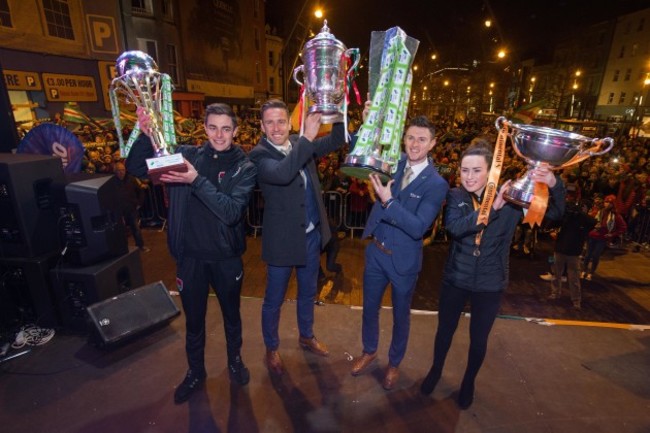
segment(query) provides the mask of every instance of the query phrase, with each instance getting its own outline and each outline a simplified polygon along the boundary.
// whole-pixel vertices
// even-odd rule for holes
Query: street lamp
[[[646,73],[646,76],[643,82],[642,90],[637,100],[637,104],[635,110],[636,125],[635,138],[638,138],[641,124],[642,124],[642,120],[645,109],[640,114],[640,109],[642,105],[643,96],[646,91],[646,87],[650,84],[650,73]]]
[[[530,78],[529,97],[529,103],[532,103],[533,101],[533,93],[535,85],[536,79],[534,76]]]
[[[554,124],[554,128],[558,129],[559,120],[562,109],[562,104],[565,94],[567,86],[570,76],[565,75],[561,78],[560,93],[557,104],[556,115]],[[570,116],[574,115],[573,114],[573,107],[575,99],[575,92],[578,88],[577,78],[581,76],[581,71],[578,69],[573,73],[574,79],[572,86],[572,94],[570,112]]]
[[[581,70],[576,70],[575,75],[574,82],[572,86],[572,90],[570,111],[569,118],[573,118],[574,109],[575,101],[575,95],[577,90],[579,86],[578,85],[577,79],[581,74]]]

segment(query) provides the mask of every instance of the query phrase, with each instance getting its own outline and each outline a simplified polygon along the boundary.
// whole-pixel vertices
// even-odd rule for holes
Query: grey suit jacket
[[[345,142],[345,131],[342,123],[336,123],[329,135],[311,141],[297,135],[289,136],[293,149],[286,157],[263,137],[249,155],[250,160],[258,167],[258,184],[262,191],[264,202],[262,248],[262,259],[269,264],[276,266],[301,266],[306,264],[305,186],[300,170],[310,177],[312,187],[319,206],[321,242],[323,248],[331,236],[321,193],[321,189],[316,167],[315,159],[325,155],[339,148]]]

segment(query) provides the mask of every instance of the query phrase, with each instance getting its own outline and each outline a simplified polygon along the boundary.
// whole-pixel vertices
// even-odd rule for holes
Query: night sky
[[[648,0],[611,0],[606,8],[593,0],[530,0],[526,1],[498,0],[461,0],[443,1],[421,0],[326,0],[321,0],[322,5],[332,33],[348,47],[358,47],[362,53],[367,52],[371,31],[399,26],[410,36],[420,40],[419,54],[437,52],[441,58],[445,56],[454,63],[462,63],[472,58],[488,57],[504,41],[514,58],[523,59],[533,56],[549,55],[554,42],[570,31],[614,17],[621,13],[627,13],[648,7]],[[282,37],[288,34],[303,5],[307,4],[305,15],[319,2],[313,0],[266,0],[268,22],[278,27]],[[489,16],[496,22],[491,31],[487,31],[482,22]],[[314,26],[316,31],[320,30],[320,26]],[[283,35],[283,21],[286,28]]]

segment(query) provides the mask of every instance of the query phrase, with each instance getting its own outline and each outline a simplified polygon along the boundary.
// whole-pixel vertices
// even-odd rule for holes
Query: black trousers
[[[186,350],[189,368],[198,373],[205,372],[204,358],[205,346],[205,321],[210,285],[216,294],[222,311],[227,348],[228,360],[230,364],[239,353],[242,345],[242,325],[240,313],[240,296],[243,278],[243,263],[241,257],[217,261],[207,261],[191,258],[186,258],[178,265],[177,274],[177,285],[179,290],[186,319]]]
[[[444,284],[440,291],[439,320],[438,327],[435,339],[433,368],[439,373],[441,373],[459,321],[460,316],[467,301],[470,301],[470,341],[467,365],[463,381],[468,384],[473,383],[486,355],[488,338],[500,306],[502,292],[472,292]]]

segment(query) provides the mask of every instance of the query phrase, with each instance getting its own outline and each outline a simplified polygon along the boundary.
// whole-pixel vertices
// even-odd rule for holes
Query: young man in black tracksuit
[[[177,264],[177,284],[186,318],[186,350],[189,369],[184,380],[176,389],[174,399],[177,404],[187,401],[193,392],[202,386],[206,377],[204,361],[205,343],[205,318],[210,285],[216,293],[223,316],[227,348],[229,374],[232,381],[245,385],[249,380],[249,372],[241,359],[242,331],[240,312],[240,295],[243,277],[242,256],[246,248],[244,218],[251,194],[255,186],[256,169],[241,149],[231,143],[237,131],[237,119],[231,108],[224,104],[212,104],[205,108],[205,129],[209,140],[201,146],[179,146],[176,151],[182,153],[188,170],[184,172],[170,171],[159,178],[167,185],[169,197],[168,228],[168,247]],[[139,121],[145,134],[150,131],[148,116],[139,109]]]

